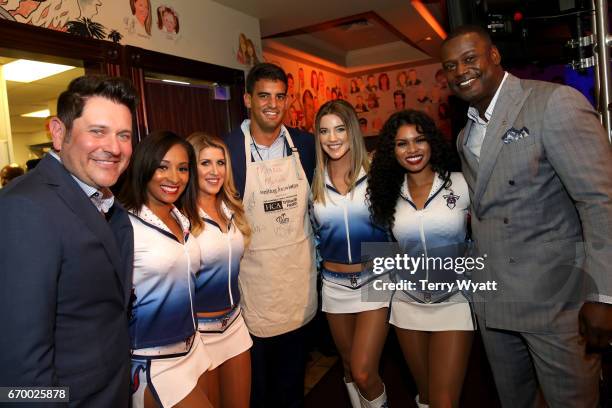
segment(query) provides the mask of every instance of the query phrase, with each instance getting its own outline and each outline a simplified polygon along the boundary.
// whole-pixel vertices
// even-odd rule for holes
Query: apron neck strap
[[[286,142],[289,147],[291,154],[295,159],[299,159],[299,152],[297,148],[295,146],[289,132],[285,127],[282,131],[284,131],[285,137]]]
[[[245,137],[244,136],[245,155],[247,159],[247,162],[252,161],[247,158],[252,158],[251,149],[251,142],[256,143],[253,138],[250,131],[250,120],[247,119],[243,121],[241,125],[241,129]],[[284,125],[281,125],[281,129],[279,135],[283,134],[285,138],[286,143],[291,151],[291,156],[294,156],[294,159],[299,159],[299,151],[295,146],[288,130]]]

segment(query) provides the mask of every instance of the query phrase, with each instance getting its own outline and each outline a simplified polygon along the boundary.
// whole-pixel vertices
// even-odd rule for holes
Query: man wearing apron
[[[263,63],[253,66],[247,77],[247,92],[244,96],[245,105],[250,109],[250,118],[243,122],[240,129],[235,129],[226,139],[231,158],[234,179],[242,200],[253,235],[240,266],[239,281],[244,317],[253,339],[252,358],[252,407],[298,407],[302,405],[304,373],[306,355],[304,326],[315,316],[317,304],[316,273],[313,237],[308,214],[308,200],[315,163],[314,137],[297,129],[286,128],[282,123],[286,108],[287,78],[285,72],[275,64]]]

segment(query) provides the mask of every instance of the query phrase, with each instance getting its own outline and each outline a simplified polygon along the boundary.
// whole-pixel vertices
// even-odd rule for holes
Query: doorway
[[[85,74],[83,61],[13,50],[1,49],[0,54],[0,169],[7,165],[18,166],[25,170],[46,153],[51,147],[51,141],[47,126],[49,117],[55,115],[57,98],[73,79]]]
[[[192,132],[200,131],[221,137],[225,136],[230,130],[229,91],[228,87],[214,82],[145,71],[145,86],[147,121],[150,130],[170,130],[184,137],[189,136]]]

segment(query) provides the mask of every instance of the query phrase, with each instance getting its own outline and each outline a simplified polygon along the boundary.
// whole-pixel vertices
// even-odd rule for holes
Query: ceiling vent
[[[365,18],[360,18],[340,24],[338,27],[344,31],[348,32],[352,32],[364,30],[374,27],[374,24]]]

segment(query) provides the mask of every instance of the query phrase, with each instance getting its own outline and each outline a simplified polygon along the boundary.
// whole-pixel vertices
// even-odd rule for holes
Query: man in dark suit
[[[57,114],[50,122],[54,151],[47,154],[36,168],[0,192],[0,328],[0,386],[21,387],[32,386],[69,387],[71,407],[127,407],[129,400],[129,371],[128,308],[131,286],[133,251],[133,233],[127,214],[113,196],[110,189],[127,166],[132,152],[132,113],[135,109],[136,95],[128,81],[116,78],[86,76],[74,79],[58,99]]]
[[[610,265],[612,261],[612,155],[609,142],[595,112],[585,98],[573,88],[540,81],[522,80],[503,71],[499,52],[484,28],[463,26],[452,32],[442,45],[441,58],[451,91],[470,104],[467,124],[458,137],[457,144],[471,199],[472,231],[480,256],[487,256],[484,271],[474,273],[476,279],[497,281],[498,291],[478,294],[475,305],[482,336],[503,406],[515,408],[541,406],[543,398],[550,407],[597,407],[600,356],[589,351],[607,346],[612,337],[612,284]]]

